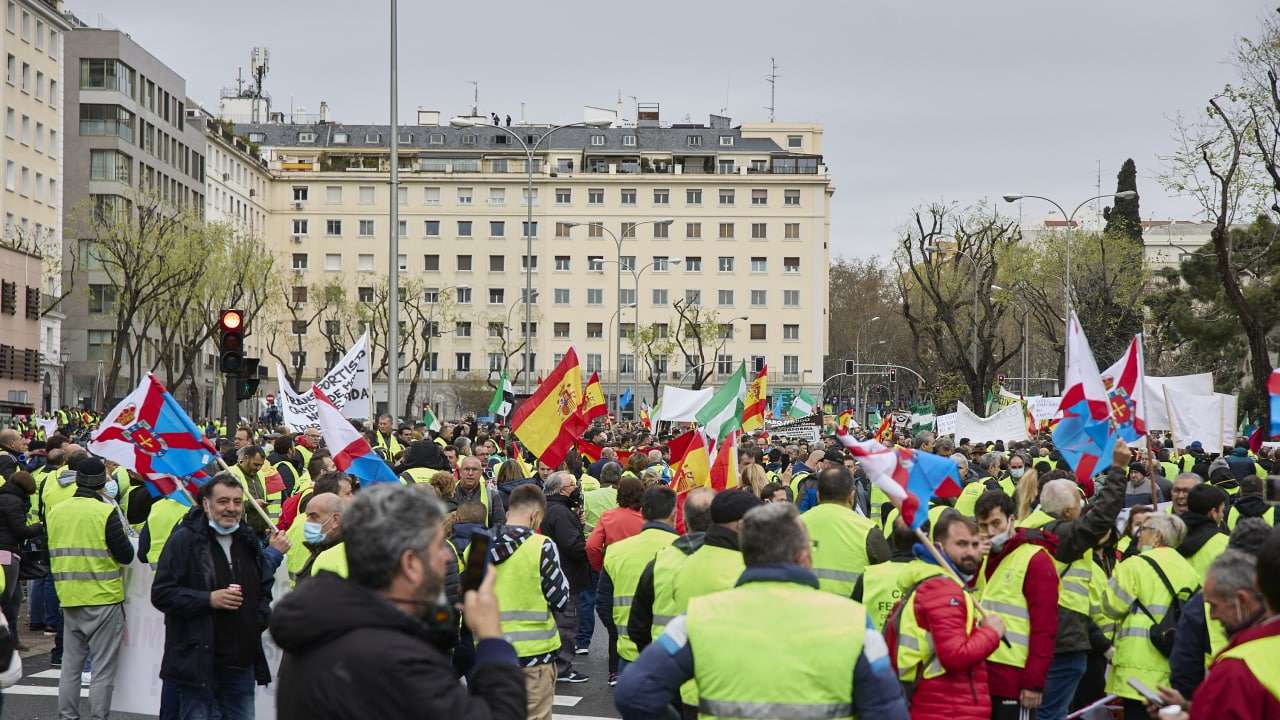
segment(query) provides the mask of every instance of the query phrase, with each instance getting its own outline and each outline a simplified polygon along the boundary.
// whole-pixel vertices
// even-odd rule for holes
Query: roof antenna
[[[473,100],[472,117],[478,116],[478,81],[468,81],[473,87]]]
[[[730,89],[730,78],[726,78],[726,82],[725,101],[724,106],[720,110],[720,114],[727,116],[728,112],[728,108]]]
[[[766,82],[770,83],[770,105],[765,108],[769,111],[769,120],[771,124],[775,121],[776,101],[776,83],[778,76],[777,72],[778,68],[774,57],[770,57],[771,67],[771,72],[766,78]]]

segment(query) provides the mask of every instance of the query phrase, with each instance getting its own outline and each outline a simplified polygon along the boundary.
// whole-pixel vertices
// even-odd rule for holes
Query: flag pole
[[[949,577],[958,583],[964,592],[968,592],[967,584],[959,576],[930,539],[920,528],[915,528],[914,531],[917,537],[929,552],[937,564],[944,569]],[[985,617],[987,613],[975,600],[973,607],[978,619]],[[1001,640],[1006,646],[1011,647],[1009,640],[1001,634]]]

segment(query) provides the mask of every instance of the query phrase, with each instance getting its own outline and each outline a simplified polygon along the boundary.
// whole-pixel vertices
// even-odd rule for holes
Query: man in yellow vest
[[[691,599],[687,613],[676,617],[621,677],[614,700],[624,720],[644,720],[667,716],[667,707],[678,700],[682,683],[696,680],[701,718],[875,718],[879,720],[906,720],[908,713],[901,686],[889,663],[883,637],[870,626],[860,603],[818,590],[818,580],[810,571],[810,541],[795,507],[788,503],[769,503],[748,512],[742,519],[740,542],[745,568],[735,588]]]
[[[802,514],[801,518],[813,543],[812,559],[813,565],[812,572],[818,577],[821,590],[851,598],[855,586],[866,568],[877,563],[887,562],[892,554],[883,534],[875,523],[852,510],[854,484],[852,476],[846,468],[840,466],[824,469],[819,473],[817,483],[818,504]]]
[[[979,496],[988,491],[1001,490],[1012,497],[1017,486],[1011,475],[1003,473],[1000,467],[1001,457],[999,453],[990,452],[981,456],[978,462],[978,477],[964,486],[960,496],[956,501],[955,508],[963,514],[974,517],[974,507]],[[1017,471],[1019,478],[1026,468],[1026,458],[1020,454],[1015,454],[1009,460],[1010,473]]]
[[[165,496],[152,503],[146,520],[139,536],[138,556],[141,561],[152,565],[153,569],[158,564],[160,556],[169,537],[176,526],[190,510],[189,506]]]
[[[134,552],[123,523],[113,504],[106,501],[102,494],[107,481],[106,467],[101,460],[91,457],[77,463],[75,493],[47,511],[47,522],[50,568],[63,614],[63,662],[59,682],[58,705],[60,718],[80,718],[81,673],[87,656],[93,658],[93,677],[90,687],[89,701],[93,718],[108,717],[117,668],[116,662],[124,630],[124,575],[121,566],[133,562]]]
[[[259,447],[251,445],[238,449],[237,454],[237,464],[230,466],[230,473],[240,481],[247,497],[263,508],[272,523],[272,527],[266,527],[257,512],[248,512],[246,516],[251,527],[261,534],[267,534],[274,529],[274,524],[279,520],[283,498],[283,489],[268,489],[267,477],[277,474],[275,470],[266,464],[264,451]]]
[[[350,501],[333,493],[322,493],[311,496],[305,511],[306,519],[303,523],[303,544],[309,555],[294,579],[299,584],[321,570],[328,570],[343,577],[347,576],[347,566],[342,534],[342,518]]]
[[[309,503],[312,498],[320,494],[334,494],[348,503],[352,495],[350,477],[336,471],[321,472],[316,478],[314,485],[297,497],[297,517],[285,532],[290,542],[290,547],[286,555],[286,565],[291,582],[295,582],[304,565],[311,559],[312,553],[305,543],[305,520]]]
[[[617,629],[618,673],[610,672],[610,685],[616,684],[616,675],[624,671],[627,663],[634,661],[638,655],[636,647],[626,634],[629,622],[631,606],[641,574],[661,549],[671,545],[676,538],[675,526],[676,493],[667,486],[655,486],[645,489],[641,502],[641,514],[644,521],[641,532],[608,546],[606,551],[598,585],[596,604],[598,614],[607,628],[611,625]]]
[[[514,646],[525,676],[527,717],[531,720],[551,720],[556,680],[556,656],[561,642],[553,614],[573,600],[568,580],[563,573],[555,543],[537,532],[546,509],[545,497],[537,485],[518,486],[512,493],[505,525],[500,528],[490,548],[490,559],[497,573],[495,589],[501,614],[502,636]]]
[[[469,502],[480,502],[486,509],[485,527],[495,527],[504,523],[506,518],[501,494],[490,488],[484,478],[482,461],[474,456],[467,456],[460,461],[459,480],[452,502],[459,507]]]
[[[678,538],[669,546],[662,548],[642,573],[633,597],[627,629],[628,636],[640,652],[650,644],[674,615],[676,577],[691,555],[704,545],[709,528],[713,528],[710,507],[717,493],[709,487],[701,486],[690,491],[686,496],[682,509],[686,533]],[[736,525],[733,531],[733,548],[737,551]]]
[[[1221,555],[1211,567],[1204,588],[1213,618],[1221,622],[1230,632],[1230,642],[1216,657],[1203,684],[1197,689],[1191,707],[1190,718],[1244,720],[1280,718],[1280,681],[1274,664],[1280,651],[1280,534],[1272,532],[1254,561],[1248,554],[1232,550]],[[1160,687],[1159,692],[1166,703],[1187,707],[1187,701],[1175,691]],[[1251,584],[1240,581],[1251,578]]]
[[[1240,481],[1240,495],[1228,510],[1226,524],[1229,531],[1234,530],[1237,524],[1241,519],[1249,517],[1259,517],[1270,526],[1275,527],[1280,516],[1280,506],[1268,504],[1264,496],[1262,476],[1250,475]]]
[[[1191,489],[1187,496],[1187,511],[1180,515],[1187,528],[1186,536],[1178,546],[1178,551],[1191,565],[1202,578],[1213,560],[1227,548],[1229,536],[1222,528],[1226,512],[1227,493],[1217,486],[1202,483]]]
[[[883,632],[886,620],[904,593],[900,580],[909,563],[915,559],[913,549],[917,541],[916,533],[900,519],[900,515],[894,514],[891,521],[888,542],[892,553],[889,561],[868,566],[853,589],[852,598],[863,604],[874,626]]]
[[[401,443],[397,437],[391,416],[385,414],[378,417],[376,429],[374,431],[374,449],[381,450],[384,457],[389,463],[394,462],[402,449]]]
[[[911,689],[911,710],[915,717],[989,720],[991,711],[984,661],[998,646],[1005,627],[996,614],[978,615],[974,601],[958,578],[975,575],[982,559],[977,524],[967,516],[948,508],[931,524],[930,533],[941,556],[950,567],[942,567],[926,548],[908,564],[900,579],[904,597],[888,618],[883,630],[899,679]],[[971,693],[964,703],[957,705],[956,697],[963,692]]]

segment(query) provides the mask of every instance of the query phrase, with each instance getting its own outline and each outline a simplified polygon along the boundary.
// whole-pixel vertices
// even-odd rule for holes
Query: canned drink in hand
[[[234,590],[237,594],[241,593],[241,585],[237,584],[229,584],[228,589]]]

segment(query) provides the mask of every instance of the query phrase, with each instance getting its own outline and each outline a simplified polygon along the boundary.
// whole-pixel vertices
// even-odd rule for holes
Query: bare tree
[[[681,352],[686,364],[686,374],[692,371],[692,390],[700,389],[715,372],[715,361],[731,335],[732,325],[726,326],[720,322],[717,311],[707,309],[700,304],[691,303],[682,298],[672,303],[678,319],[674,334],[674,342]],[[695,364],[689,365],[689,360],[697,360]],[[711,360],[707,360],[709,352]]]
[[[632,333],[629,339],[635,354],[644,364],[647,374],[647,382],[650,387],[654,405],[659,401],[660,391],[666,372],[668,360],[676,346],[671,334],[669,322],[649,324]]]

